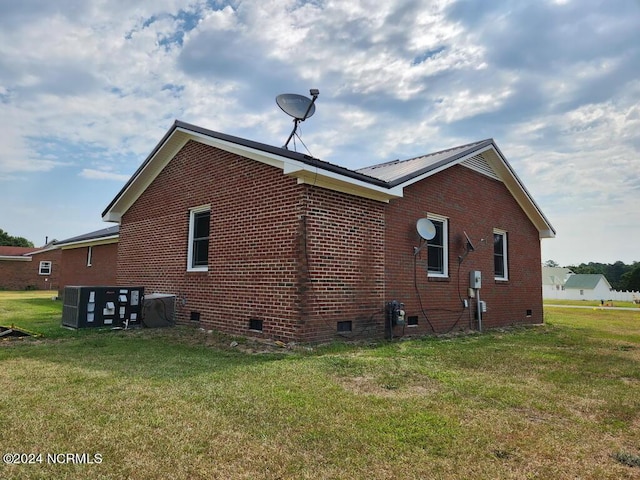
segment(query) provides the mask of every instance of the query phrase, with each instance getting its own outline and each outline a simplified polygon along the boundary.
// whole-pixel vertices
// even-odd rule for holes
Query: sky
[[[590,262],[640,261],[640,0],[498,0],[486,1],[414,0],[249,0],[245,1],[189,0],[0,0],[0,229],[40,245],[51,239],[61,240],[110,226],[100,218],[106,207],[177,119],[205,128],[281,147],[292,130],[292,121],[274,102],[281,92],[308,95],[310,87],[319,89],[315,115],[303,122],[295,148],[323,160],[354,169],[386,161],[409,158],[492,137],[557,232],[556,238],[542,240],[542,258],[566,265]]]

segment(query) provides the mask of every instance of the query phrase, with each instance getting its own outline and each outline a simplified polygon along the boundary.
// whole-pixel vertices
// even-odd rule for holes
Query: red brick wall
[[[263,335],[270,338],[294,339],[298,336],[301,304],[298,300],[299,280],[299,250],[298,233],[300,224],[302,188],[295,179],[283,176],[281,170],[229,153],[190,141],[159,175],[124,216],[121,224],[117,278],[119,284],[142,284],[150,292],[172,293],[178,296],[177,311],[179,322],[190,323],[190,312],[199,312],[201,327],[248,335],[249,318],[263,320]],[[209,263],[207,272],[187,272],[189,209],[211,203]]]
[[[419,316],[418,327],[404,328],[404,333],[425,333],[435,331],[439,332],[475,326],[475,301],[470,302],[470,309],[463,310],[460,297],[467,298],[470,270],[481,270],[482,277],[481,299],[487,302],[487,311],[483,316],[483,326],[487,328],[522,323],[542,323],[542,311],[540,242],[537,230],[502,183],[461,166],[454,166],[405,189],[403,198],[392,201],[386,210],[386,301],[397,300],[404,303],[407,316]],[[426,217],[428,212],[448,217],[449,249],[449,275],[447,279],[428,278],[426,270],[427,249],[423,249],[415,260],[415,274],[418,282],[414,282],[414,248],[421,243],[415,228],[416,219]],[[493,251],[493,228],[507,231],[509,281],[494,280]],[[460,265],[457,258],[465,252],[464,230],[473,241],[476,248]],[[394,334],[403,334],[402,328],[395,328]],[[420,305],[420,298],[426,314],[425,318]],[[531,310],[531,316],[527,318],[527,310]]]
[[[33,262],[29,261],[3,260],[0,260],[0,289],[7,290],[24,290],[28,285],[35,285],[32,270]]]
[[[120,230],[118,273],[118,284],[143,284],[148,292],[174,293],[178,296],[178,321],[189,324],[191,312],[200,312],[200,326],[244,335],[256,333],[248,331],[249,319],[263,320],[263,336],[287,340],[318,341],[336,338],[337,321],[352,321],[353,331],[347,336],[380,335],[383,327],[382,315],[384,280],[384,204],[297,183],[295,179],[284,176],[281,170],[191,141],[169,164],[124,216]],[[209,263],[207,272],[186,272],[189,208],[211,203]]]
[[[116,285],[117,257],[117,243],[92,246],[92,253],[91,266],[87,266],[87,262],[88,246],[67,249],[63,249],[61,255],[62,269],[60,279],[60,292],[62,292],[65,286],[78,285]]]
[[[302,247],[306,250],[301,271],[305,277],[303,293],[306,322],[303,341],[325,341],[335,337],[338,321],[351,321],[352,331],[338,334],[347,338],[374,337],[384,335],[384,203],[323,189],[307,186],[306,207],[306,242],[302,234]]]
[[[60,270],[60,250],[50,250],[44,252],[32,255],[32,261],[26,261],[0,260],[0,289],[15,290],[24,290],[28,288],[40,290],[58,290]],[[51,275],[39,275],[39,267],[41,261],[52,261]]]
[[[147,291],[176,294],[178,322],[190,324],[191,312],[200,313],[199,326],[231,333],[312,342],[336,338],[337,322],[352,321],[352,332],[343,334],[349,338],[378,337],[384,334],[384,303],[394,299],[404,302],[407,315],[419,316],[419,327],[406,329],[404,333],[427,333],[432,331],[421,311],[414,283],[414,270],[426,315],[437,332],[469,327],[471,309],[463,310],[458,295],[458,277],[461,297],[467,298],[469,270],[483,271],[482,297],[489,307],[483,319],[485,328],[522,322],[537,323],[542,321],[540,254],[538,233],[502,183],[458,165],[405,189],[405,197],[387,204],[297,183],[295,179],[283,175],[280,169],[191,141],[173,159],[122,218],[118,248],[117,284],[144,285]],[[414,223],[429,212],[449,217],[449,278],[436,280],[426,278],[426,250],[414,260],[413,249],[419,242]],[[208,272],[187,272],[189,209],[210,203],[211,209]],[[493,277],[493,227],[508,231],[509,247],[509,282],[496,282]],[[475,240],[477,250],[469,255],[458,269],[458,256],[464,252],[463,229]],[[250,318],[264,321],[262,334],[248,331]]]

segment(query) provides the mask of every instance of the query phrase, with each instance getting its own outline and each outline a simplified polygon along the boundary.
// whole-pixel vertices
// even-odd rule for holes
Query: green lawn
[[[553,299],[544,299],[544,305],[558,305],[581,306],[594,306],[601,307],[601,300],[575,300]],[[605,305],[617,307],[636,308],[640,309],[640,305],[629,302],[617,301],[605,300]]]
[[[545,308],[545,326],[508,329],[464,336],[284,349],[185,328],[118,331],[72,331],[59,327],[61,304],[43,295],[0,293],[0,325],[12,324],[45,334],[39,338],[0,341],[0,442],[3,452],[32,453],[33,464],[0,465],[1,479],[137,479],[500,479],[611,479],[640,478],[640,312]],[[51,459],[66,460],[60,453],[85,454],[92,464],[52,463]]]

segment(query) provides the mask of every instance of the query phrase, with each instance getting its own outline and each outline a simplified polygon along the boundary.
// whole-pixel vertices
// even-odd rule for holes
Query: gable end
[[[482,154],[478,154],[461,162],[460,165],[471,169],[475,171],[491,178],[495,180],[502,181],[501,179],[483,156]]]

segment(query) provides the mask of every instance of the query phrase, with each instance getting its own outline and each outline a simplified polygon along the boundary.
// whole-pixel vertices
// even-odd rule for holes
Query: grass
[[[576,300],[554,299],[544,299],[544,305],[556,305],[579,306],[587,306],[598,307],[602,306],[600,300]],[[640,311],[640,305],[632,302],[618,301],[605,300],[605,305],[609,304],[615,307],[638,308]]]
[[[46,291],[0,291],[0,326],[7,327],[14,326],[21,329],[49,337],[62,337],[66,335],[70,335],[72,331],[60,328],[62,306],[60,301],[51,300],[56,296],[56,292]]]
[[[122,331],[70,331],[59,327],[61,303],[26,294],[18,299],[0,291],[0,325],[12,322],[43,333],[44,337],[0,342],[0,444],[4,452],[43,453],[43,463],[0,466],[0,479],[71,478],[202,479],[403,479],[407,478],[468,479],[578,478],[609,479],[640,478],[640,314],[633,311],[545,308],[545,326],[496,330],[480,335],[459,336],[286,349],[184,328]],[[100,464],[47,464],[46,453],[100,453]],[[231,339],[241,344],[231,349]]]

